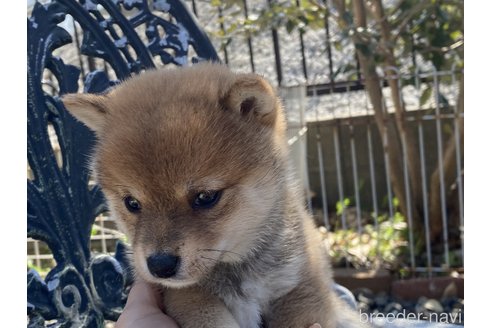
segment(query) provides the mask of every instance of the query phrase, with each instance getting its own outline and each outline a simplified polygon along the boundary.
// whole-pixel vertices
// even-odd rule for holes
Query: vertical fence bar
[[[349,115],[350,119],[349,124],[350,139],[351,161],[353,178],[355,199],[356,210],[357,222],[357,227],[359,235],[359,245],[362,246],[360,241],[362,232],[361,221],[360,197],[359,190],[359,183],[357,165],[357,158],[355,148],[354,128],[353,126],[351,108],[351,103],[349,94],[350,90],[347,88],[346,92],[347,98],[347,103],[349,111]]]
[[[408,156],[406,142],[405,134],[402,134],[402,148],[403,152],[404,174],[405,193],[407,208],[408,224],[410,251],[411,263],[411,267],[413,271],[416,267],[415,262],[414,244],[413,229],[413,221],[411,201],[411,196],[409,176],[408,167]]]
[[[445,252],[445,262],[448,269],[449,267],[449,246],[448,237],[447,216],[446,195],[444,179],[443,158],[443,144],[442,146],[441,123],[440,103],[439,94],[439,81],[437,72],[435,67],[433,67],[433,74],[434,92],[436,104],[436,127],[438,150],[438,157],[440,189],[441,211],[442,220],[443,226],[443,236]]]
[[[221,6],[219,4],[218,8],[218,12],[220,24],[220,28],[224,35],[225,35],[225,26],[223,20],[223,14]],[[228,53],[227,48],[227,44],[223,44],[223,46],[224,60],[226,65],[229,64]]]
[[[355,143],[353,135],[353,126],[351,122],[350,127],[350,138],[351,158],[353,174],[354,184],[355,201],[356,205],[357,223],[358,238],[359,240],[358,245],[359,243],[359,250],[362,254],[362,232],[361,215],[360,202],[358,173],[357,170],[357,158],[355,148]]]
[[[412,270],[414,270],[416,266],[415,263],[414,240],[413,231],[413,219],[412,206],[409,204],[412,204],[410,183],[409,179],[408,156],[406,134],[403,130],[400,134],[401,138],[403,156],[404,172],[405,199],[407,206],[407,215],[408,225],[410,250],[411,266]],[[398,101],[403,109],[402,88],[401,78],[398,69],[394,67],[388,67],[387,69],[391,70],[396,75],[390,78],[396,78],[398,83],[398,88],[400,91]]]
[[[307,204],[310,215],[314,214],[311,196],[311,192],[309,174],[309,164],[308,166],[309,161],[307,149],[307,145],[304,146],[304,157],[305,163],[304,167],[305,181],[306,181],[305,190],[307,200]],[[307,139],[307,135],[306,135],[302,137]]]
[[[192,0],[192,10],[196,18],[199,18],[198,14],[195,0]]]
[[[53,78],[53,73],[52,75],[51,71],[48,71],[47,77],[48,81],[49,82],[47,82],[51,89],[51,94],[52,96],[56,95],[58,91],[56,87],[55,86]],[[45,81],[43,78],[43,83],[45,83]]]
[[[459,85],[458,87],[458,91],[456,95],[456,105],[454,108],[455,115],[454,122],[454,127],[456,154],[456,172],[457,176],[459,205],[460,225],[460,236],[461,250],[462,264],[464,264],[464,219],[463,188],[463,184],[461,174],[461,153],[460,130],[459,115],[460,115],[458,107],[459,97]],[[452,73],[452,85],[455,86],[456,84],[456,76],[455,67],[454,63],[451,69]]]
[[[295,168],[297,169],[298,177],[302,183],[303,192],[310,212],[313,213],[310,192],[308,162],[306,143],[306,133],[308,129],[305,118],[305,109],[306,85],[300,85],[296,87],[283,87],[279,88],[279,95],[285,105],[286,105],[285,110],[287,115],[289,138],[287,142],[292,151],[291,154],[292,159],[297,158],[293,163]],[[294,131],[293,135],[291,137],[289,131]]]
[[[323,156],[321,140],[319,133],[318,132],[316,136],[317,140],[317,148],[318,160],[320,176],[321,189],[322,193],[322,197],[323,215],[324,223],[328,231],[330,230],[328,211],[327,196],[325,182],[324,165],[323,160]]]
[[[431,253],[430,232],[429,218],[428,205],[427,182],[425,168],[424,140],[423,133],[422,123],[419,121],[419,139],[420,161],[424,169],[421,170],[422,178],[422,188],[424,208],[424,218],[425,232],[426,244],[427,260],[427,264],[429,272],[429,276],[432,276],[432,257]]]
[[[357,80],[357,84],[360,85],[362,84],[362,77],[360,64],[359,59],[356,53],[354,58],[356,63],[356,68]]]
[[[389,156],[387,150],[388,143],[387,136],[387,128],[385,127],[383,135],[384,160],[385,173],[386,179],[386,185],[387,189],[388,201],[389,212],[391,220],[393,220],[394,216],[393,200],[393,196],[391,187],[391,183],[389,171]]]
[[[80,48],[80,41],[78,33],[77,25],[74,19],[72,19],[73,26],[74,30],[74,36],[77,52],[79,62],[81,73],[82,80],[85,81],[86,75],[82,58],[82,56]]]
[[[424,152],[424,139],[423,132],[422,119],[420,118],[421,106],[419,101],[419,118],[418,123],[419,145],[420,162],[421,166],[422,191],[424,212],[424,217],[425,243],[427,258],[427,264],[428,274],[430,278],[432,275],[432,256],[430,238],[429,216],[428,199],[427,186],[425,153]],[[420,76],[418,68],[415,73],[415,82],[416,88],[420,99]]]
[[[317,90],[315,87],[313,91],[313,96],[316,101],[316,107],[315,111],[316,119],[317,126],[316,127],[317,150],[319,170],[321,187],[322,195],[323,217],[324,223],[328,231],[330,230],[329,220],[328,203],[325,180],[324,168],[323,153],[322,148],[321,137],[319,131],[319,119],[318,115],[319,111],[319,100]]]
[[[383,141],[384,163],[385,174],[386,180],[386,184],[388,201],[388,205],[390,218],[392,222],[394,217],[393,198],[390,176],[390,167],[388,151],[387,126],[388,122],[385,116],[385,125],[383,135],[382,137]],[[384,99],[384,94],[381,99],[382,103],[381,104],[383,111],[386,115],[388,114]],[[380,84],[381,90],[383,90],[384,84],[384,80],[380,78]]]
[[[351,149],[351,154],[354,184],[355,199],[356,207],[357,220],[358,242],[358,246],[360,254],[364,253],[363,252],[362,246],[362,229],[361,216],[360,201],[359,188],[357,168],[357,160],[355,148],[355,144],[353,136],[353,125],[350,125],[351,135],[350,143]]]
[[[90,56],[88,56],[87,59],[88,67],[90,72],[94,71],[95,70],[96,70],[95,58]]]
[[[252,72],[255,72],[254,55],[252,43],[252,39],[250,35],[248,35],[247,40],[248,47],[250,60],[250,64],[251,66]],[[248,20],[249,16],[247,1],[245,0],[243,0],[244,16],[246,20],[247,18]]]
[[[37,240],[32,240],[34,241],[34,245],[35,261],[37,267],[40,268],[41,268],[40,252],[39,245],[39,241]]]
[[[299,31],[299,36],[301,49],[302,63],[302,67],[304,76],[307,82],[308,78],[307,67],[305,53],[305,49],[303,36],[304,32],[303,31]]]
[[[99,217],[101,236],[101,241],[102,251],[103,253],[107,253],[106,235],[106,233],[104,223],[105,218],[101,216]]]
[[[104,71],[107,76],[110,76],[108,75],[109,73],[108,66],[106,61],[103,61],[103,65]]]
[[[272,39],[274,48],[275,60],[276,69],[277,77],[277,81],[279,86],[282,85],[283,78],[280,51],[278,36],[278,32],[276,28],[271,28],[272,34]],[[268,5],[271,6],[272,0],[267,0]]]
[[[334,75],[333,71],[332,54],[331,44],[330,33],[330,25],[329,21],[330,17],[330,5],[328,0],[324,0],[325,8],[326,8],[324,25],[326,33],[326,44],[328,60],[329,68],[329,75],[331,87],[333,88],[334,82]]]
[[[301,130],[298,131],[299,135],[299,139],[301,150],[304,160],[304,176],[305,174],[304,183],[304,188],[307,200],[308,209],[312,215],[313,213],[312,202],[310,194],[311,188],[310,189],[309,168],[308,170],[309,162],[307,148],[307,134],[308,128],[306,122],[305,114],[306,98],[307,91],[305,84],[302,87],[295,89],[299,91],[297,93],[297,98],[301,101],[299,109],[300,120],[301,124]]]
[[[375,229],[379,237],[379,228],[378,215],[379,217],[377,199],[376,181],[374,165],[373,145],[372,140],[372,134],[370,128],[369,122],[368,121],[367,130],[368,149],[369,157],[370,177],[371,189],[372,199],[374,215],[374,221]],[[378,236],[376,247],[376,255],[378,258],[380,254],[379,251],[379,238]]]
[[[306,61],[305,53],[304,38],[303,39],[304,34],[303,30],[299,29],[299,37],[301,49],[302,63],[302,67],[304,76],[307,82],[308,77]],[[296,5],[299,9],[300,5],[300,4],[299,0],[296,0]]]
[[[342,219],[342,227],[345,231],[347,229],[346,220],[345,206],[344,201],[344,195],[343,180],[341,170],[342,170],[341,165],[341,158],[339,146],[339,137],[338,120],[333,128],[336,163],[337,179],[338,188],[339,192],[339,200],[342,205],[342,211],[341,215]]]
[[[341,159],[339,135],[339,128],[338,123],[339,125],[338,119],[333,129],[334,137],[335,153],[336,161],[337,181],[339,193],[339,197],[342,211],[341,216],[342,224],[342,228],[345,232],[347,230],[346,213],[344,198],[343,178],[341,171],[342,170],[341,163]],[[344,250],[344,255],[348,254],[348,244],[346,242]],[[350,262],[346,261],[346,266],[347,268]]]

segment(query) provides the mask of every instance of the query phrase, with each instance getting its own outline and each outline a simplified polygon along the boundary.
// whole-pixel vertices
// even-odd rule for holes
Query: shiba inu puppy
[[[331,270],[320,239],[291,177],[288,161],[288,149],[285,136],[286,124],[281,105],[271,86],[256,74],[237,74],[218,64],[203,63],[189,68],[150,71],[125,81],[105,95],[72,94],[62,97],[68,111],[95,132],[98,139],[92,163],[96,179],[104,191],[111,214],[131,241],[135,273],[145,280],[165,287],[164,302],[169,314],[183,327],[230,327],[253,328],[261,327],[302,328],[319,322],[323,328],[361,326],[358,316],[342,303],[332,290]]]

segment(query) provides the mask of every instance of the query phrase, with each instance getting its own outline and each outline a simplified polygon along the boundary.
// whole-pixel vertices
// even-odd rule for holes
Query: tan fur
[[[69,95],[62,98],[68,110],[97,134],[99,141],[94,153],[93,171],[107,198],[111,213],[132,243],[134,264],[137,275],[148,281],[165,287],[166,308],[182,327],[260,327],[260,315],[269,327],[306,327],[318,321],[325,328],[339,326],[358,327],[355,315],[339,302],[331,289],[331,270],[312,221],[305,211],[289,173],[284,114],[273,89],[264,79],[254,74],[234,74],[222,65],[200,64],[190,68],[147,72],[124,82],[106,95]],[[182,261],[176,275],[166,279],[153,277],[148,270],[145,259],[154,252],[168,252],[179,255]],[[211,209],[193,209],[189,203],[196,193],[208,190],[224,190],[220,201]],[[123,199],[131,194],[142,206],[140,213],[130,213],[125,207]]]

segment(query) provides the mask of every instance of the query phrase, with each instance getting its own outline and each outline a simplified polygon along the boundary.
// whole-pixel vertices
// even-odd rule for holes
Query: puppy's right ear
[[[238,74],[236,80],[230,88],[222,100],[223,106],[239,114],[244,117],[253,117],[262,124],[269,126],[273,125],[276,120],[280,110],[280,105],[273,89],[269,83],[263,78],[256,74],[249,73],[247,74]]]
[[[87,94],[70,94],[64,95],[61,99],[67,109],[75,118],[83,123],[92,130],[98,134],[102,131],[105,122],[108,114],[107,99],[109,98],[105,95],[98,95],[85,93]]]

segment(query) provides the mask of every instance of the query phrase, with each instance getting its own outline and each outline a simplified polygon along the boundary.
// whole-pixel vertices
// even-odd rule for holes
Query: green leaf
[[[286,24],[286,29],[289,34],[295,29],[297,25],[295,21],[291,19],[289,19]]]
[[[396,197],[394,197],[392,201],[393,202],[393,206],[396,208],[398,208],[400,203],[399,202],[398,198]]]
[[[337,215],[341,215],[343,213],[344,209],[344,207],[342,203],[338,201],[336,204],[336,211]]]
[[[428,84],[422,93],[420,97],[419,103],[422,108],[428,101],[432,95],[432,87],[429,85]]]
[[[457,31],[452,32],[450,35],[451,38],[455,41],[456,41],[462,38],[463,35],[461,31],[457,30]]]
[[[212,6],[216,7],[220,7],[222,5],[222,1],[220,0],[211,0],[211,2],[210,2]]]
[[[335,41],[333,42],[332,43],[332,44],[337,51],[342,51],[342,43],[339,41]]]

